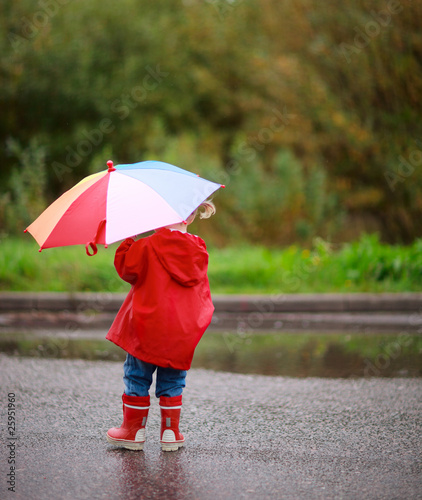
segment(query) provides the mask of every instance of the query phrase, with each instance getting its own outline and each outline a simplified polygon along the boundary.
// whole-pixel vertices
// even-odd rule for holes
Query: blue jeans
[[[154,371],[157,370],[156,381],[156,389],[155,393],[157,398],[162,396],[167,397],[171,397],[180,396],[185,386],[185,379],[188,371],[160,367],[143,361],[127,353],[126,360],[124,364],[124,374],[125,394],[129,396],[148,396]]]

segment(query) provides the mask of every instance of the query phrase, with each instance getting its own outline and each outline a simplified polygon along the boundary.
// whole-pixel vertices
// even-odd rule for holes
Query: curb
[[[336,332],[346,331],[352,333],[407,332],[422,333],[422,293],[403,293],[401,294],[341,294],[217,295],[213,296],[215,311],[209,331],[222,332],[235,332],[239,335],[263,332],[300,331]],[[42,293],[0,292],[0,331],[23,330],[30,332],[37,330],[61,330],[85,332],[96,330],[108,330],[126,295],[107,293]]]
[[[213,295],[213,300],[216,312],[239,313],[257,312],[264,313],[291,312],[355,312],[422,313],[422,293],[377,294],[373,293],[357,293],[355,294],[283,294],[261,295]],[[127,294],[115,293],[92,293],[42,292],[38,293],[28,292],[0,292],[0,312],[37,310],[54,311],[67,311],[80,312],[90,309],[96,311],[117,312]]]

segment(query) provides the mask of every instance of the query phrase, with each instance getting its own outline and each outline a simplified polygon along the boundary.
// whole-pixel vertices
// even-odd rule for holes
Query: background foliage
[[[222,248],[208,247],[210,255],[208,273],[212,294],[242,293],[251,294],[261,293],[266,294],[294,293],[411,292],[422,291],[422,239],[416,240],[413,244],[406,247],[381,243],[376,235],[365,236],[351,243],[346,243],[337,247],[317,237],[307,249],[292,245],[282,249],[271,248],[255,245],[239,245]],[[29,239],[23,243],[21,239],[7,237],[0,241],[0,291],[117,292],[127,292],[130,286],[118,277],[113,265],[114,255],[118,242],[106,249],[100,248],[96,257],[88,258],[82,246],[46,249],[40,255],[36,241]]]
[[[217,246],[243,241],[275,246],[298,241],[310,243],[316,234],[332,241],[349,241],[364,232],[378,231],[384,241],[409,243],[421,236],[422,198],[422,99],[422,2],[407,0],[292,0],[122,0],[117,3],[110,0],[24,0],[0,3],[0,225],[2,233],[19,233],[48,203],[87,174],[104,169],[108,158],[118,163],[157,159],[168,161],[228,185],[216,198],[219,215],[201,226],[201,232]]]

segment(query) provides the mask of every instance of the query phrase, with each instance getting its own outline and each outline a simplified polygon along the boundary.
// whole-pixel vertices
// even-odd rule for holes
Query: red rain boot
[[[160,441],[163,451],[175,451],[184,445],[184,437],[179,431],[179,422],[182,403],[182,395],[174,397],[160,397],[161,421],[161,437]]]
[[[133,396],[129,396],[124,393],[122,397],[123,405],[123,423],[120,428],[111,428],[107,433],[107,439],[109,443],[121,447],[132,450],[142,450],[146,439],[146,429],[145,429],[150,403],[150,396],[143,397]]]

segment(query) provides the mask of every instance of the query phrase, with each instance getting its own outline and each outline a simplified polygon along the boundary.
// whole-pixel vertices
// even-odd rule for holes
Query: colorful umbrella
[[[185,221],[196,208],[222,185],[204,179],[195,174],[167,163],[156,161],[148,161],[131,164],[113,166],[113,162],[109,161],[107,170],[86,177],[54,202],[25,230],[33,236],[40,246],[40,251],[45,248],[84,244],[88,255],[94,255],[97,251],[96,244],[105,245],[164,226]],[[89,252],[90,247],[93,253]]]

